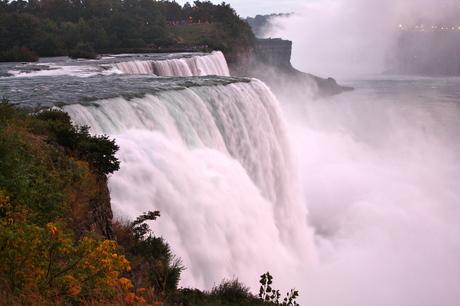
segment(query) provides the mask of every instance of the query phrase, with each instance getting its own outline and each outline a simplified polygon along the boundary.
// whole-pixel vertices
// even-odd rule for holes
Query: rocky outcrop
[[[113,212],[111,206],[111,201],[110,192],[108,186],[107,177],[103,174],[96,174],[96,183],[98,186],[98,191],[95,197],[92,199],[90,201],[88,209],[82,224],[86,231],[90,231],[95,232],[107,238],[107,239],[114,240],[115,238],[114,232],[112,226]]]
[[[306,73],[300,71],[294,68],[291,63],[292,43],[291,41],[279,39],[257,39],[251,54],[245,55],[248,59],[246,65],[235,67],[230,67],[232,74],[257,78],[266,83],[276,94],[285,95],[309,95],[313,97],[317,97],[337,94],[354,89],[350,87],[341,86],[332,78],[325,79]]]
[[[253,60],[255,65],[258,62],[265,63],[276,67],[283,70],[287,70],[294,69],[291,64],[292,41],[279,39],[257,39],[254,47]]]

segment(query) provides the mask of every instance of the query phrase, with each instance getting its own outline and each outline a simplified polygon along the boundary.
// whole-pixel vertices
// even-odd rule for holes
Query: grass
[[[210,37],[212,32],[215,28],[217,24],[194,24],[192,25],[186,25],[168,26],[168,30],[173,34],[180,37],[186,41],[186,43],[195,45],[200,43],[205,37]]]

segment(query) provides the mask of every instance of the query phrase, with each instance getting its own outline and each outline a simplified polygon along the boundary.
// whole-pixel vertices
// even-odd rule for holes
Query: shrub
[[[2,216],[0,220],[0,271],[0,291],[9,300],[19,297],[32,295],[39,296],[42,300],[50,302],[55,301],[80,302],[86,299],[97,300],[107,300],[116,299],[118,294],[128,293],[133,286],[127,279],[120,277],[121,271],[130,269],[129,263],[124,256],[116,254],[117,248],[114,241],[104,240],[90,233],[84,238],[76,242],[70,229],[66,228],[65,224],[58,221],[49,223],[42,227],[31,223],[27,218],[27,211],[25,207],[13,207],[10,203],[10,199],[0,191],[0,208]]]
[[[69,52],[69,57],[74,59],[81,58],[90,59],[94,59],[98,58],[96,53],[89,43],[84,43],[80,42],[70,51]]]
[[[165,297],[175,292],[179,282],[181,272],[185,269],[182,264],[182,260],[173,254],[169,245],[162,237],[155,237],[149,226],[144,222],[148,220],[154,220],[161,215],[157,211],[145,213],[132,222],[126,222],[119,221],[114,223],[114,230],[116,234],[118,243],[125,248],[127,258],[132,262],[132,271],[130,277],[136,287],[153,288],[156,294]]]
[[[65,148],[70,155],[76,158],[80,158],[88,162],[97,170],[104,174],[110,174],[119,169],[119,160],[114,156],[119,148],[114,141],[109,139],[106,135],[93,136],[89,134],[89,126],[75,127],[71,122],[70,116],[61,110],[53,109],[40,112],[35,115],[35,119],[40,119],[42,123],[36,122],[31,130],[48,135],[48,141],[56,144]]]
[[[91,136],[86,132],[72,126],[67,114],[59,111],[45,111],[33,116],[15,108],[4,98],[0,106],[0,305],[134,305],[145,304],[142,298],[133,293],[133,284],[120,274],[129,270],[129,261],[119,253],[120,247],[112,240],[107,240],[88,230],[93,229],[104,221],[87,218],[94,226],[78,232],[87,215],[101,214],[101,208],[108,203],[106,199],[100,200],[100,195],[107,187],[106,182],[98,183],[98,177],[104,176],[87,162],[73,157],[78,155],[90,157],[92,153],[104,151],[99,148],[88,149],[86,142],[104,142],[114,149],[112,141]],[[64,142],[63,130],[73,137]],[[88,157],[97,167],[97,162]]]
[[[233,305],[239,304],[244,301],[248,301],[249,298],[252,298],[249,287],[247,287],[242,283],[239,282],[237,278],[230,280],[224,279],[218,286],[214,287],[211,291],[211,295],[221,301]]]
[[[268,303],[279,305],[292,306],[299,306],[299,304],[295,301],[298,296],[298,291],[291,289],[290,292],[287,292],[286,296],[281,304],[279,301],[281,295],[279,290],[274,290],[271,286],[273,278],[268,271],[261,276],[260,282],[261,286],[259,292],[259,298]]]
[[[79,227],[89,214],[85,210],[92,206],[100,213],[101,209],[96,208],[105,205],[109,201],[105,194],[105,175],[118,169],[119,163],[114,154],[118,148],[113,141],[104,136],[94,137],[84,130],[72,126],[69,116],[60,110],[44,111],[32,116],[16,108],[5,99],[0,104],[0,189],[10,196],[13,206],[27,204],[31,221],[42,226],[59,218],[73,219]]]
[[[6,97],[3,97],[1,102],[0,105],[0,128],[2,127],[6,127],[6,124],[14,117],[15,117],[18,111],[17,108],[12,105]]]
[[[186,288],[180,288],[175,296],[170,299],[172,303],[172,304],[176,305],[193,306],[201,306],[209,304],[208,302],[209,298],[209,296],[204,292],[198,289]]]
[[[28,49],[28,48],[16,46],[8,50],[1,52],[0,53],[0,62],[34,62],[38,61],[38,55],[34,52]]]
[[[176,295],[172,296],[169,300],[172,305],[197,306],[223,306],[246,305],[275,305],[274,303],[266,302],[262,299],[254,296],[244,284],[235,279],[230,280],[224,279],[219,285],[215,287],[209,292],[204,291],[204,292],[197,289],[183,288],[179,289]]]

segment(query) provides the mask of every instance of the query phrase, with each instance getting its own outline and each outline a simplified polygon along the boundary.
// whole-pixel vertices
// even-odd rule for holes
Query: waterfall
[[[137,73],[154,74],[158,76],[201,76],[210,75],[229,76],[229,70],[224,55],[219,51],[215,51],[210,54],[204,55],[196,55],[189,57],[185,57],[172,59],[158,60],[140,60],[121,62],[114,64],[115,68],[125,73]]]
[[[256,288],[259,275],[267,271],[276,272],[286,278],[300,267],[314,260],[313,245],[306,222],[307,213],[300,199],[298,182],[277,100],[263,83],[257,80],[226,85],[203,86],[167,91],[130,100],[119,98],[98,101],[88,105],[73,104],[64,107],[76,124],[90,125],[93,133],[111,135],[121,147],[118,154],[122,168],[109,179],[113,206],[116,215],[132,218],[148,210],[161,210],[161,220],[152,225],[156,234],[164,236],[187,266],[182,285],[196,286],[209,289],[223,278],[236,276]]]

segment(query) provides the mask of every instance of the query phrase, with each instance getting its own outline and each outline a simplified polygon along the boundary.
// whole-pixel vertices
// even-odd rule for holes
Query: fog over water
[[[293,145],[300,159],[304,201],[309,211],[309,223],[315,231],[315,240],[320,263],[313,269],[307,269],[303,279],[299,281],[303,304],[310,305],[456,305],[460,297],[456,288],[460,281],[459,241],[460,229],[458,222],[460,215],[460,168],[458,132],[460,118],[459,91],[455,99],[443,99],[443,92],[431,92],[431,86],[460,86],[459,78],[451,83],[446,79],[434,79],[383,78],[374,80],[355,81],[356,91],[332,98],[284,108]],[[395,86],[411,89],[407,92],[395,90]]]
[[[460,77],[439,77],[375,75],[385,70],[386,50],[390,49],[397,34],[399,24],[414,22],[422,16],[435,21],[442,17],[437,8],[442,2],[435,1],[325,1],[306,4],[303,12],[290,17],[275,18],[266,37],[279,37],[293,41],[293,67],[325,77],[330,76],[338,79],[341,84],[355,86],[355,91],[315,101],[301,96],[280,98],[292,144],[299,160],[304,202],[309,212],[309,224],[314,230],[319,262],[314,268],[307,268],[295,287],[301,292],[301,305],[458,305],[460,277],[460,143],[458,135],[460,124]]]
[[[445,19],[453,9],[459,9],[459,0],[443,0],[439,1],[425,0],[387,0],[327,0],[314,2],[305,2],[302,10],[288,17],[271,18],[271,25],[267,30],[264,37],[280,37],[294,41],[293,52],[293,65],[298,69],[324,77],[333,77],[350,76],[357,73],[361,74],[378,73],[383,72],[386,68],[386,61],[391,60],[393,50],[396,39],[400,33],[399,25],[415,24],[420,22],[434,24]]]

